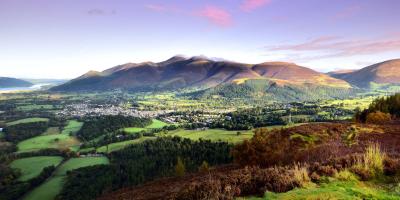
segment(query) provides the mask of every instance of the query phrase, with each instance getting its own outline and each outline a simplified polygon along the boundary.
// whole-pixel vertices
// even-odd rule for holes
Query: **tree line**
[[[60,199],[91,199],[106,192],[127,186],[140,184],[153,179],[166,176],[180,175],[186,171],[194,171],[198,170],[200,166],[211,165],[211,166],[233,162],[230,153],[232,145],[225,142],[212,142],[207,140],[194,141],[177,137],[163,137],[153,140],[149,140],[139,144],[132,145],[119,151],[109,154],[110,161],[110,165],[97,166],[87,167],[72,171],[68,175],[65,185],[61,193],[58,197]],[[185,167],[182,171],[182,163]]]

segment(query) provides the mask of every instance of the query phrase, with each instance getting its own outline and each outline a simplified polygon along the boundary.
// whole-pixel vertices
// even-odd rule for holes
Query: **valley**
[[[220,199],[222,195],[229,199],[299,199],[306,197],[336,196],[336,191],[345,188],[354,188],[340,198],[394,199],[399,195],[396,180],[399,162],[398,157],[396,130],[400,127],[396,116],[399,108],[384,105],[396,105],[398,95],[386,98],[396,92],[397,85],[391,82],[389,87],[377,87],[363,88],[307,70],[296,65],[281,63],[265,63],[239,69],[247,71],[248,67],[270,78],[236,79],[204,88],[193,85],[145,90],[115,86],[102,92],[95,89],[76,91],[59,91],[59,89],[94,76],[105,76],[141,66],[137,65],[123,65],[101,73],[91,73],[49,90],[3,93],[0,99],[0,150],[1,168],[7,177],[0,187],[1,199],[113,199],[117,198],[142,199]],[[359,157],[367,153],[372,144],[380,146],[375,150],[388,156],[380,165],[384,166],[378,178],[366,169],[358,169],[357,165],[364,165]],[[316,79],[336,83],[332,85],[314,85],[299,77],[278,73],[283,66],[285,73],[314,74]],[[207,63],[199,58],[173,58],[158,65],[166,70],[177,62],[184,62],[183,68],[193,62]],[[239,182],[234,184],[224,176],[236,177]],[[248,181],[241,176],[254,177]],[[200,188],[210,188],[209,193]],[[226,64],[217,63],[212,65],[218,66]],[[90,189],[80,190],[88,185]],[[158,189],[150,194],[154,187]],[[282,82],[287,76],[291,78]],[[289,182],[281,182],[284,178]]]

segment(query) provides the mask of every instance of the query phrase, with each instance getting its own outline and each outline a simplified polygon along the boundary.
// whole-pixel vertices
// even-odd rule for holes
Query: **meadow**
[[[134,127],[124,128],[124,131],[128,133],[138,133],[142,131],[145,131],[151,129],[157,129],[164,128],[162,127],[169,125],[166,123],[156,119],[152,119],[152,124],[149,125],[143,128],[138,127]]]
[[[21,174],[21,175],[18,180],[21,181],[27,181],[39,175],[43,169],[44,168],[50,166],[56,166],[60,164],[63,159],[62,157],[58,156],[39,156],[35,157],[23,158],[15,160],[10,164],[12,168],[20,170]]]
[[[77,169],[83,167],[97,165],[105,164],[109,164],[108,158],[104,157],[87,157],[83,158],[72,158],[67,161],[57,168],[53,176],[48,180],[27,194],[23,199],[26,200],[51,200],[55,199],[56,195],[61,191],[64,183],[67,171]]]
[[[74,135],[82,126],[84,124],[75,120],[70,120],[66,126],[63,129],[61,133],[57,132],[54,126],[41,135],[22,141],[17,144],[18,150],[19,153],[24,152],[36,151],[42,149],[50,148],[63,149],[67,149],[76,150],[79,146],[80,142]]]
[[[47,122],[50,120],[46,118],[24,118],[26,119],[22,119],[6,123],[7,126],[9,126],[25,123],[41,122]]]
[[[177,129],[179,130],[170,131],[165,135],[168,136],[177,136],[190,139],[193,140],[199,140],[200,138],[208,140],[216,141],[220,141],[219,140],[228,142],[232,143],[236,143],[241,142],[247,139],[250,139],[253,135],[253,134],[252,130],[242,131],[230,131],[222,129],[215,129],[197,130],[193,130]]]
[[[109,144],[108,147],[108,151],[107,149],[107,145],[96,148],[96,149],[92,147],[91,148],[81,149],[79,152],[83,153],[95,150],[99,153],[108,153],[122,149],[129,145],[133,144],[137,144],[147,140],[154,139],[157,137],[141,137],[141,138],[119,142]]]
[[[25,111],[41,110],[52,110],[57,108],[59,108],[53,105],[49,105],[45,104],[45,105],[27,104],[29,105],[23,105],[17,106],[17,110],[19,111],[23,111],[27,112]]]

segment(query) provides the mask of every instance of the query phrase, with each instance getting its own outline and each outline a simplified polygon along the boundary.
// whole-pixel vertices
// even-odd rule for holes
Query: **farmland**
[[[22,174],[19,178],[20,181],[26,181],[31,179],[39,175],[43,168],[49,166],[57,166],[63,159],[62,157],[56,156],[40,156],[36,157],[32,157],[15,160],[11,163],[11,167],[20,170]]]
[[[74,120],[70,120],[67,125],[62,131],[61,133],[57,133],[56,131],[52,131],[53,134],[45,133],[43,135],[34,137],[23,141],[17,144],[18,152],[23,152],[36,151],[42,149],[48,148],[63,149],[76,148],[80,143],[77,138],[73,136],[81,127],[82,123]]]
[[[46,118],[24,118],[26,119],[22,119],[10,122],[7,123],[7,126],[10,126],[20,124],[26,123],[39,122],[47,122],[50,120]]]
[[[109,162],[106,157],[88,157],[84,158],[72,158],[67,161],[57,168],[54,175],[48,180],[27,194],[23,199],[26,200],[34,200],[38,199],[45,200],[50,200],[54,199],[56,195],[60,192],[63,186],[65,179],[67,171],[83,167],[95,165],[108,164]]]
[[[143,131],[145,131],[151,129],[158,129],[162,128],[167,125],[168,125],[168,124],[159,120],[155,119],[153,119],[151,124],[143,128],[135,127],[124,128],[124,132],[125,131],[129,133],[137,133]]]

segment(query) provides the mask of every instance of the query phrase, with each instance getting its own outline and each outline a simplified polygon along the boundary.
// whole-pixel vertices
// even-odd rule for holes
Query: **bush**
[[[208,172],[209,170],[209,166],[208,162],[205,161],[204,160],[199,168],[199,172]]]
[[[384,167],[385,153],[382,152],[379,145],[375,143],[368,146],[365,153],[364,152],[363,156],[358,158],[355,165],[353,165],[352,170],[355,173],[360,176],[363,180],[367,180],[371,178],[377,177],[381,175],[383,175],[384,169]]]
[[[303,187],[308,183],[309,183],[311,179],[310,178],[308,174],[308,170],[306,166],[301,166],[300,164],[296,164],[292,170],[294,175],[294,179],[295,179],[297,183],[299,183],[300,186]]]
[[[185,174],[186,169],[184,164],[181,158],[179,157],[178,156],[177,163],[175,166],[175,171],[177,176],[184,176]]]
[[[391,115],[389,113],[385,113],[378,111],[376,112],[370,113],[368,114],[366,119],[366,123],[373,124],[383,124],[389,122],[391,119]]]

